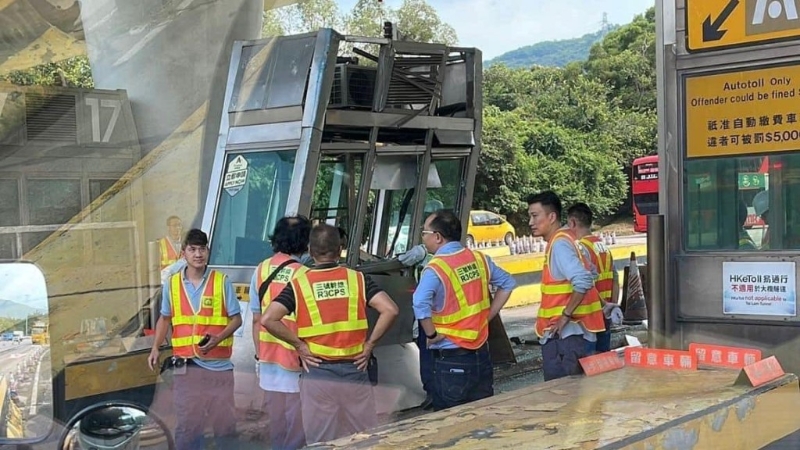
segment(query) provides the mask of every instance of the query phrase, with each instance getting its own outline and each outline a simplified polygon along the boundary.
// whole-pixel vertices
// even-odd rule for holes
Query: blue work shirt
[[[211,269],[206,268],[201,284],[196,288],[186,277],[186,270],[184,269],[180,272],[190,303],[195,311],[199,310],[201,305],[201,298]],[[233,317],[241,314],[241,309],[232,284],[227,276],[225,277],[224,290],[226,309],[229,317]],[[233,370],[233,365],[230,360],[204,360],[200,358],[193,358],[198,366],[210,370],[216,371]],[[162,285],[162,298],[160,315],[172,318],[171,291],[171,283],[168,281]]]
[[[576,247],[571,241],[562,238],[556,240],[552,246],[548,263],[551,276],[557,280],[569,280],[574,292],[585,293],[593,287],[596,274],[586,268],[580,259],[577,252],[579,248],[585,258],[590,262],[588,251],[582,246]],[[596,334],[587,330],[581,324],[574,322],[568,322],[562,330],[559,336],[561,339],[575,335],[582,335],[584,339],[590,342],[596,342]],[[540,340],[541,345],[545,343],[552,337],[549,329]]]
[[[444,306],[444,286],[434,270],[426,267],[422,272],[418,285],[413,295],[413,307],[416,319],[420,320],[432,318],[432,311],[440,311]],[[505,291],[512,291],[516,286],[516,282],[510,274],[496,265],[490,257],[486,256],[489,269],[489,284]],[[443,246],[436,252],[437,256],[452,254],[462,250],[463,246],[458,242],[449,242]],[[446,338],[441,341],[431,345],[430,349],[454,349],[459,347],[450,340]]]

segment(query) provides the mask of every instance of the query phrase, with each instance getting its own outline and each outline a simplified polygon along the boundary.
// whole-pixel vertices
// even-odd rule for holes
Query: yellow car
[[[467,244],[471,245],[477,242],[503,240],[508,246],[515,237],[515,228],[507,221],[505,217],[492,212],[480,210],[471,210],[467,232]]]

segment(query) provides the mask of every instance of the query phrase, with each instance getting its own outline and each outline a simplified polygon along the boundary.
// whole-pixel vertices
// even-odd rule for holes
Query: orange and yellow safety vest
[[[601,299],[606,302],[612,301],[613,278],[614,274],[613,260],[610,252],[599,237],[590,235],[580,239],[580,243],[584,245],[588,252],[592,263],[595,267],[597,271],[597,276],[595,284]]]
[[[260,361],[279,365],[288,371],[300,371],[300,365],[296,349],[290,344],[270,334],[264,327],[260,325],[258,356]],[[265,314],[270,302],[276,298],[281,292],[298,273],[307,270],[300,262],[294,262],[285,266],[275,275],[260,302],[262,314]],[[279,253],[259,264],[257,269],[259,284],[257,288],[283,263],[292,259],[289,255]],[[298,332],[295,314],[291,314],[284,317],[282,321],[285,326],[294,333]],[[257,293],[252,293],[252,299],[257,298]]]
[[[467,249],[463,249],[451,254],[434,256],[426,267],[433,270],[442,282],[444,290],[444,304],[441,310],[432,312],[432,320],[436,328],[436,332],[445,336],[460,347],[473,350],[480,348],[488,338],[488,321],[490,312],[489,267],[484,255]]]
[[[176,262],[180,259],[180,250],[175,249],[171,241],[166,237],[165,237],[158,240],[160,256],[160,266],[161,270],[162,270]]]
[[[546,330],[550,329],[563,314],[573,292],[572,284],[568,279],[560,280],[554,279],[550,271],[549,263],[554,243],[560,239],[566,239],[573,245],[578,256],[588,270],[588,263],[580,250],[573,234],[566,230],[560,230],[548,241],[541,281],[542,297],[535,327],[535,331],[538,336],[543,337]],[[593,286],[584,296],[582,301],[572,313],[572,321],[583,325],[585,329],[591,332],[600,332],[605,330],[605,326],[600,297],[597,289]]]
[[[330,360],[343,359],[351,359],[362,353],[367,336],[368,325],[366,312],[365,279],[362,273],[343,267],[336,267],[327,269],[308,270],[299,274],[291,281],[296,299],[296,317],[298,337],[305,340],[311,353],[321,358]]]
[[[174,274],[170,279],[170,299],[173,315],[171,320],[173,329],[171,342],[174,356],[185,358],[197,358],[209,360],[218,360],[229,359],[232,353],[233,337],[231,336],[223,340],[215,347],[206,354],[201,354],[198,345],[205,335],[220,335],[230,322],[227,312],[224,286],[227,277],[221,272],[211,270],[207,277],[203,288],[199,310],[195,311],[184,286],[182,273]]]

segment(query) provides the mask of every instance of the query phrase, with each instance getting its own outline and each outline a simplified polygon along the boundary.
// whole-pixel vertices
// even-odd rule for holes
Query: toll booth
[[[797,309],[797,276],[800,241],[800,71],[800,22],[794,1],[662,0],[656,1],[658,86],[660,198],[672,200],[660,202],[660,216],[651,216],[648,240],[648,269],[654,308],[651,319],[656,346],[685,349],[691,341],[755,348],[776,356],[787,372],[800,372],[800,357],[797,352],[800,321]]]
[[[248,286],[256,265],[274,254],[269,237],[280,217],[297,214],[342,228],[348,238],[342,262],[371,276],[398,304],[401,313],[392,329],[382,338],[378,351],[380,382],[401,386],[399,409],[418,405],[424,397],[417,369],[417,349],[412,343],[413,312],[410,299],[416,282],[414,268],[405,268],[395,257],[421,241],[420,228],[427,214],[442,208],[452,209],[467,224],[480,148],[482,59],[479,49],[398,40],[391,24],[386,24],[385,38],[344,36],[331,29],[300,35],[236,42],[232,51],[218,142],[204,212],[203,229],[211,232],[210,266],[229,274],[243,303],[253,298]],[[251,347],[249,351],[234,351],[234,355],[252,355],[251,326],[245,327],[237,345]]]

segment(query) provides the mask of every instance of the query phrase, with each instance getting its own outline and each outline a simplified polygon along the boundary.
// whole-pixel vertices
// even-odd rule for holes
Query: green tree
[[[88,59],[86,56],[78,56],[54,63],[48,63],[33,67],[29,69],[11,72],[6,75],[0,75],[0,80],[19,85],[30,86],[32,85],[70,87],[90,89],[94,89],[94,84]]]
[[[526,193],[530,190],[531,162],[523,147],[523,141],[529,124],[515,111],[504,111],[495,106],[489,105],[484,111],[482,150],[476,178],[473,208],[485,209],[512,214],[520,209]]]
[[[422,42],[433,42],[453,45],[458,42],[457,34],[454,28],[441,20],[435,9],[428,3],[424,0],[403,0],[401,6],[395,11],[394,15],[399,30],[403,37],[411,41]]]

